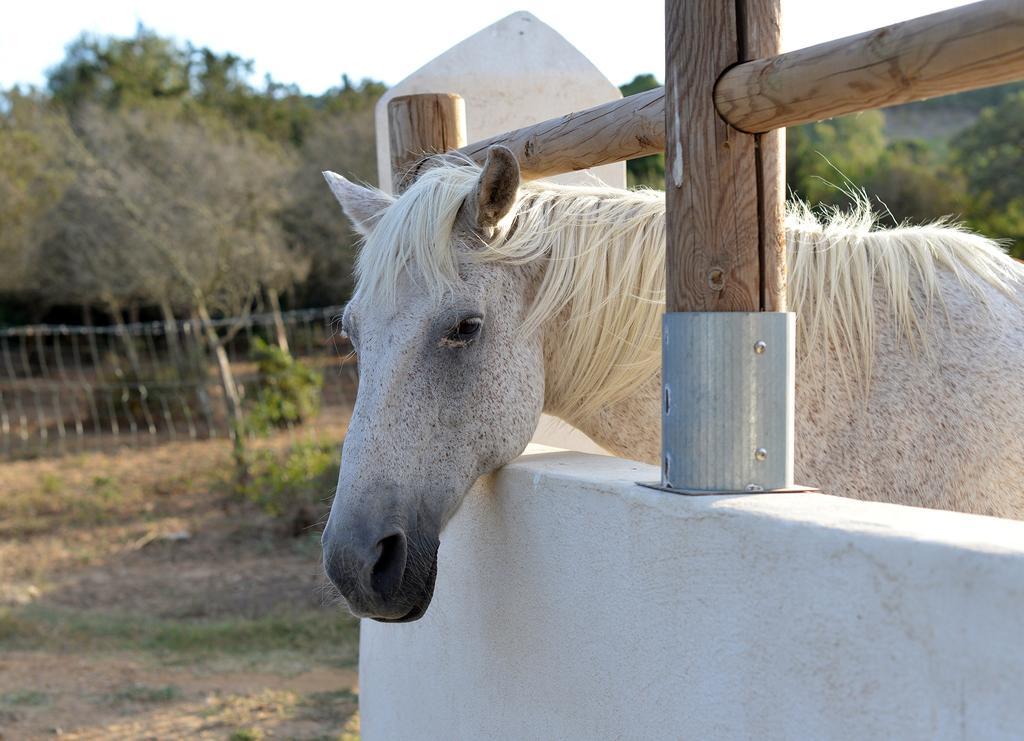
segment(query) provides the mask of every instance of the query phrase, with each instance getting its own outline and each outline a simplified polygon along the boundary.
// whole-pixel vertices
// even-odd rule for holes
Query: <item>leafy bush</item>
[[[340,457],[335,445],[311,442],[301,442],[292,446],[283,457],[267,450],[257,453],[250,467],[250,478],[239,491],[243,498],[257,505],[265,514],[285,522],[291,529],[293,535],[302,535],[314,524],[321,521],[328,510],[337,480]]]
[[[319,410],[323,380],[320,374],[275,345],[271,345],[258,337],[253,339],[251,358],[257,362],[259,378],[255,394],[247,406],[247,425],[250,431],[259,434],[265,434],[276,428],[281,428],[300,423],[314,417]]]

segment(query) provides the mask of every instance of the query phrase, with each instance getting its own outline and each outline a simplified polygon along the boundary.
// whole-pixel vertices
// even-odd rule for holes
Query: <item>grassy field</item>
[[[168,444],[154,448],[0,464],[0,739],[71,738],[358,739],[357,674],[358,623],[332,601],[320,572],[319,527],[331,497],[342,430],[334,430],[315,441],[284,435],[263,442],[255,452],[252,479],[243,494],[233,485],[229,442],[217,441]]]

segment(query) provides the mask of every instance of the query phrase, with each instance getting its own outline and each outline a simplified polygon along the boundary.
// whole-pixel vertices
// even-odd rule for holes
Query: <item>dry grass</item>
[[[231,492],[231,450],[227,441],[204,441],[109,453],[100,453],[0,464],[0,725],[4,739],[62,734],[71,738],[193,737],[198,738],[357,738],[356,665],[358,623],[338,608],[324,605],[316,528],[292,536],[291,527]],[[287,451],[297,438],[283,433],[258,445],[270,453]],[[343,428],[325,437],[332,446],[340,443]]]

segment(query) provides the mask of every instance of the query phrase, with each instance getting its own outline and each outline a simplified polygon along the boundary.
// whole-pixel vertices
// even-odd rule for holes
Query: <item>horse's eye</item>
[[[445,344],[451,346],[464,346],[470,343],[479,333],[482,327],[483,321],[481,317],[469,317],[462,320],[449,332],[445,338]]]
[[[460,336],[468,338],[476,335],[480,330],[482,326],[482,318],[478,317],[472,317],[461,321],[457,328],[457,331]]]

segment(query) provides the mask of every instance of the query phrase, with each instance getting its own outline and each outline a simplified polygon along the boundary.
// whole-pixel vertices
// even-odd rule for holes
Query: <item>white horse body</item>
[[[985,238],[945,224],[877,230],[866,206],[852,214],[831,216],[823,225],[804,207],[793,208],[786,223],[791,302],[799,329],[796,413],[796,473],[798,480],[834,495],[1024,518],[1024,388],[1013,380],[1024,363],[1024,308],[1020,301],[1024,270]],[[530,290],[535,298],[526,324],[539,326],[545,340],[545,411],[564,419],[616,454],[656,464],[660,457],[660,325],[664,293],[664,198],[660,192],[554,186],[541,182],[524,184],[512,209],[486,247],[484,261],[538,263]],[[445,166],[433,172],[421,198],[435,198],[440,211],[451,213],[478,177],[476,168]],[[432,285],[443,284],[431,271],[434,252],[410,256]],[[377,254],[395,270],[403,261],[390,254]],[[364,272],[389,272],[367,261]]]
[[[925,341],[911,347],[884,304],[874,307],[878,327],[873,368],[867,393],[853,398],[844,393],[834,350],[818,343],[798,350],[796,409],[796,473],[826,493],[848,497],[1024,519],[1024,392],[1014,378],[1024,359],[1024,317],[1019,304],[991,286],[984,287],[984,301],[945,270],[938,277],[940,301],[923,325]]]
[[[884,293],[890,287],[876,285],[883,300],[872,307],[875,331],[870,379],[852,376],[850,353],[830,345],[821,335],[810,339],[803,331],[797,353],[795,459],[796,480],[837,496],[1024,519],[1024,389],[1015,380],[1024,360],[1024,315],[1019,300],[982,281],[970,287],[948,270],[938,272],[935,311],[921,319],[920,335],[910,339],[889,306]],[[589,417],[566,419],[609,451],[657,465],[660,457],[660,372],[636,388],[633,394]],[[794,231],[789,230],[787,248],[793,265]],[[806,321],[807,306],[798,306],[797,323]],[[871,241],[870,232],[849,237]]]
[[[360,389],[346,443],[337,493],[324,538],[326,571],[357,612],[384,620],[415,620],[423,613],[432,593],[439,533],[475,479],[509,461],[523,450],[542,409],[574,425],[615,454],[654,463],[660,458],[660,331],[664,302],[664,201],[661,194],[519,182],[518,166],[509,150],[493,146],[484,167],[446,160],[427,170],[398,200],[328,174],[334,192],[366,240],[358,261],[358,287],[343,320],[360,354]],[[1024,269],[989,240],[943,224],[878,231],[865,209],[820,223],[804,208],[795,208],[787,223],[790,307],[797,313],[796,480],[836,495],[1024,519],[1024,391],[1016,376],[1024,365]]]

